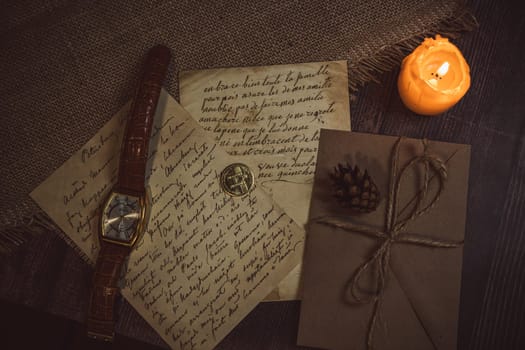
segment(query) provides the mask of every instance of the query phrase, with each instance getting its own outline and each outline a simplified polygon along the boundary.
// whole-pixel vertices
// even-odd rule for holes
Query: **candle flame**
[[[437,75],[442,76],[444,76],[448,71],[450,65],[447,60],[437,69]]]
[[[438,79],[442,79],[443,76],[448,72],[449,68],[450,65],[448,61],[446,61],[436,70],[435,77],[428,80],[427,81],[429,84],[435,87],[437,87],[438,83]]]

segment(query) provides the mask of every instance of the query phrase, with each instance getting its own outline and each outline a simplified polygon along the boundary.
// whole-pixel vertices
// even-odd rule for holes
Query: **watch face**
[[[110,197],[105,206],[102,218],[102,236],[105,238],[118,241],[124,243],[132,243],[132,241],[138,233],[137,229],[143,217],[143,206],[139,197],[131,196],[118,193],[113,193]]]

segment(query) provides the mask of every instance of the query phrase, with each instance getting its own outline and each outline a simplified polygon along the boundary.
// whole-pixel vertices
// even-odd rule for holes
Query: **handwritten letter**
[[[247,196],[240,198],[229,197],[219,186],[219,174],[227,165],[240,160],[226,154],[168,94],[163,92],[160,100],[152,136],[148,178],[152,203],[146,233],[130,256],[122,294],[154,328],[173,349],[212,349],[252,309],[258,304],[301,259],[304,238],[302,229],[276,205],[267,194],[257,187]],[[83,206],[83,201],[89,200],[99,207],[115,178],[116,164],[108,154],[118,157],[117,137],[106,140],[102,137],[122,127],[118,114],[82,149],[33,192],[32,196],[40,205],[92,261],[96,255],[95,235],[98,229],[94,218],[89,226],[83,218],[96,217],[96,210]],[[85,149],[90,154],[86,164],[81,162]]]
[[[347,71],[346,61],[327,62],[259,67],[248,67],[182,72],[180,78],[181,104],[199,123],[207,131],[212,133],[217,143],[230,154],[255,164],[255,172],[261,186],[289,216],[301,226],[306,225],[316,159],[320,128],[350,130],[350,120]],[[268,299],[297,299],[300,268],[298,266]]]
[[[127,114],[130,104],[128,104],[104,125],[94,137],[90,140],[75,154],[32,192],[31,196],[67,235],[66,239],[73,244],[88,261],[94,263],[99,247],[97,238],[99,223],[99,213],[101,204],[109,194],[117,178],[119,155]]]
[[[180,79],[181,104],[199,123],[206,130],[214,135],[216,142],[230,154],[252,161],[257,165],[255,170],[261,184],[298,224],[303,225],[307,222],[310,193],[304,189],[310,188],[314,172],[320,128],[350,130],[350,122],[347,73],[346,61],[327,62],[259,67],[235,68],[182,72]]]

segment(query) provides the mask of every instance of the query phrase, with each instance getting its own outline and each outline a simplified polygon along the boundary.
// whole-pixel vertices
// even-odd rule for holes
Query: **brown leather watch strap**
[[[129,255],[131,248],[122,245],[114,244],[102,241],[93,279],[93,287],[88,312],[87,328],[89,336],[94,338],[111,341],[114,335],[115,314],[115,302],[119,292],[118,284],[122,267],[127,256]]]
[[[131,108],[129,116],[121,152],[117,189],[120,192],[127,193],[139,196],[143,194],[145,190],[145,173],[148,156],[148,145],[154,117],[163,81],[166,74],[171,56],[169,49],[161,45],[153,47],[149,52],[144,67],[144,72]]]
[[[152,48],[148,53],[144,68],[144,72],[133,101],[124,136],[120,159],[118,180],[115,191],[141,197],[145,194],[145,174],[148,155],[148,145],[156,108],[158,101],[162,84],[168,67],[171,55],[169,49],[160,45]],[[115,314],[115,302],[119,293],[118,284],[122,267],[132,247],[101,240],[101,249],[98,256],[93,280],[93,286],[89,305],[87,327],[88,335],[95,338],[111,341],[114,335]]]

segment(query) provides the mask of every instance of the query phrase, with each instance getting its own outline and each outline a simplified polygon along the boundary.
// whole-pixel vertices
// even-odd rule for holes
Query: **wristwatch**
[[[117,182],[101,209],[99,234],[100,248],[95,268],[88,312],[87,327],[87,332],[90,337],[108,341],[113,340],[115,319],[115,302],[119,293],[118,281],[121,275],[121,270],[134,245],[144,230],[147,207],[145,184],[145,174],[148,155],[148,145],[154,116],[160,93],[162,83],[166,74],[171,56],[169,49],[161,44],[149,50],[146,60],[143,75],[134,98],[128,119],[121,150]]]

